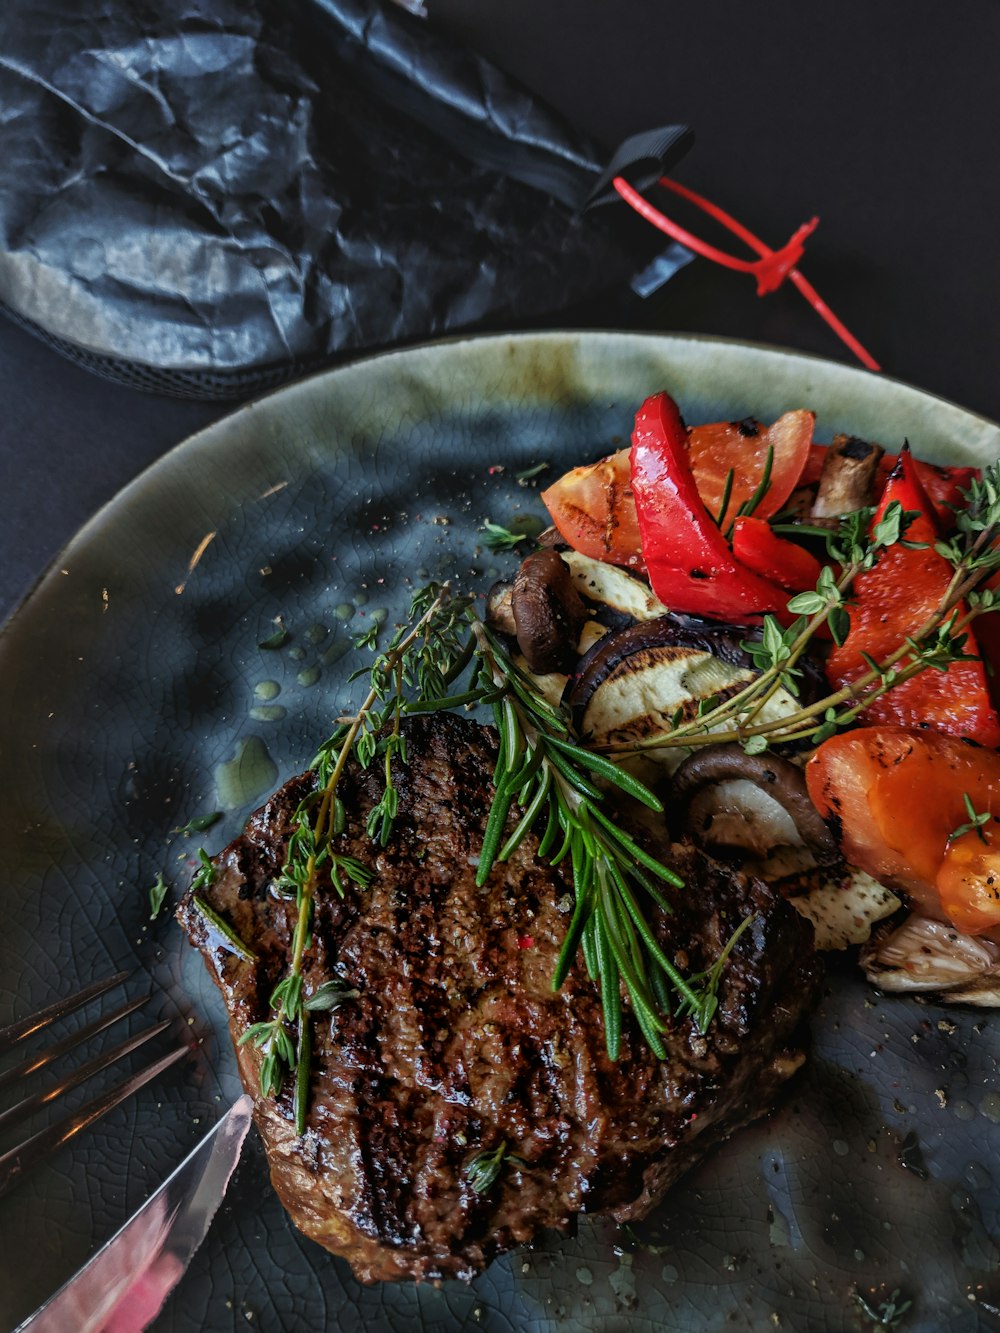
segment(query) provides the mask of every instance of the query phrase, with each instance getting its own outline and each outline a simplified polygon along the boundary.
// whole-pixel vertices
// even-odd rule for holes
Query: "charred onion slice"
[[[755,673],[751,660],[740,644],[746,630],[697,626],[673,616],[664,616],[603,637],[582,660],[566,696],[579,735],[594,746],[651,742],[669,732],[677,723],[695,718],[703,701],[726,699],[752,679]],[[801,705],[783,689],[760,712],[761,721],[786,716]],[[687,753],[681,748],[652,748],[644,756],[673,770]]]

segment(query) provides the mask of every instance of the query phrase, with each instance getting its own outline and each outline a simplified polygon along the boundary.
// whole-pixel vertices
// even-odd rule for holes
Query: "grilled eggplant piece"
[[[543,1228],[570,1228],[578,1211],[606,1213],[621,1221],[641,1218],[712,1144],[768,1110],[782,1084],[802,1061],[802,1023],[817,997],[819,974],[808,927],[768,885],[684,845],[648,844],[686,879],[684,890],[664,889],[674,910],[669,916],[646,904],[662,947],[693,973],[710,966],[742,919],[753,914],[721,976],[718,1014],[703,1036],[686,1017],[668,1020],[665,1061],[656,1060],[627,1017],[618,1062],[607,1057],[599,987],[576,962],[560,992],[553,993],[550,980],[569,919],[572,885],[538,861],[530,835],[480,889],[474,883],[497,751],[493,731],[447,713],[407,722],[408,763],[395,770],[401,808],[391,843],[383,849],[364,836],[366,815],[382,793],[378,764],[368,771],[349,765],[338,789],[349,815],[335,850],[358,857],[374,874],[369,885],[351,885],[342,899],[328,883],[321,886],[304,967],[305,995],[337,977],[348,996],[331,1014],[313,1014],[307,1132],[295,1135],[290,1086],[274,1100],[259,1095],[260,1051],[251,1043],[236,1046],[239,1066],[268,1155],[274,1186],[299,1228],[349,1262],[360,1280],[470,1278],[501,1251],[532,1240]],[[293,780],[251,818],[244,833],[215,859],[215,880],[198,892],[255,955],[242,958],[205,920],[189,891],[177,915],[223,993],[234,1043],[268,1014],[270,994],[289,966],[296,906],[271,889],[283,863],[294,810],[314,782],[309,774]],[[503,1145],[508,1154],[493,1185],[478,1194],[468,1171],[477,1156]]]

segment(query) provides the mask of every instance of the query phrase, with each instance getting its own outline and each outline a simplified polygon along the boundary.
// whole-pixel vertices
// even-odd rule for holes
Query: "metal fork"
[[[189,1047],[182,1045],[136,1072],[60,1120],[41,1129],[0,1156],[0,1197],[7,1192],[17,1181],[70,1140],[145,1085],[186,1054]],[[0,1113],[0,1131],[4,1131],[112,1065],[164,1031],[171,1024],[168,1018],[122,1041],[115,1046],[72,1069],[47,1089],[32,1093]],[[30,1057],[0,1073],[0,1090],[36,1073],[96,1035],[114,1025],[149,1001],[149,994],[128,1000],[111,1013],[103,1014]],[[123,983],[130,974],[124,970],[51,1005],[28,1017],[0,1029],[0,1055]]]

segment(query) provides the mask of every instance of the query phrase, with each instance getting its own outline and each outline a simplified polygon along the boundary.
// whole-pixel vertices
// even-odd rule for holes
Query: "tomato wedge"
[[[576,551],[591,558],[639,570],[643,569],[639,528],[631,486],[628,449],[623,449],[594,464],[573,468],[540,495],[560,536]]]
[[[780,511],[797,485],[809,456],[815,422],[814,412],[799,409],[786,413],[768,427],[751,419],[739,422],[723,422],[695,427],[689,432],[689,460],[700,495],[709,512],[718,518],[722,507],[728,473],[734,474],[731,489],[722,522],[727,527],[743,503],[753,495],[764,475],[769,449],[774,450],[768,490],[754,511],[756,517],[767,518]]]
[[[762,477],[770,445],[774,452],[769,489],[754,513],[763,518],[778,512],[793,491],[809,455],[815,415],[799,409],[785,414],[768,428],[756,422],[722,422],[694,427],[688,434],[688,459],[701,500],[713,515],[719,514],[729,469],[734,476],[726,514],[731,520],[742,503],[754,493]],[[540,495],[560,536],[575,550],[590,557],[638,570],[643,568],[639,529],[632,490],[628,449],[623,449],[593,464],[573,468]]]
[[[932,730],[881,727],[860,729],[832,738],[819,747],[805,769],[811,800],[825,817],[835,816],[840,826],[842,850],[849,861],[882,882],[906,891],[923,914],[946,919],[965,934],[980,934],[1000,927],[1000,756],[994,751],[970,745]],[[973,823],[968,806],[977,815],[987,815],[985,822]]]

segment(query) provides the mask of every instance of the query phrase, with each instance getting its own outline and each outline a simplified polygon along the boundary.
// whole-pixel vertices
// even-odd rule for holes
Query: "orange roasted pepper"
[[[963,933],[980,934],[1000,928],[1000,754],[930,730],[879,727],[858,729],[831,738],[819,747],[806,767],[807,790],[822,815],[837,820],[844,857],[880,881],[907,892],[921,913],[948,920]],[[987,816],[981,822],[971,819],[969,805],[976,816]]]

